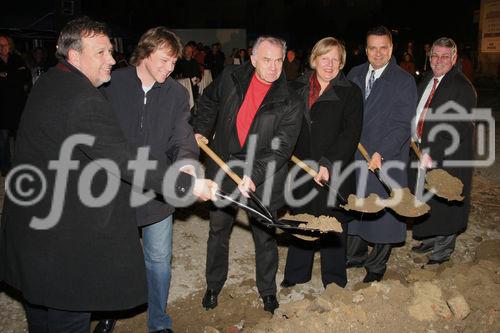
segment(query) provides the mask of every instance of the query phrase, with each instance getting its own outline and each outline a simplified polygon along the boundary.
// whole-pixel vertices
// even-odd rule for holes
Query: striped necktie
[[[434,78],[433,86],[424,106],[423,110],[417,124],[416,133],[418,138],[420,139],[422,138],[424,121],[425,121],[425,117],[428,110],[432,101],[435,91],[439,82],[438,78]]]
[[[365,94],[365,99],[367,99],[372,89],[375,79],[374,74],[375,76],[375,70],[372,69],[368,82],[366,87]]]

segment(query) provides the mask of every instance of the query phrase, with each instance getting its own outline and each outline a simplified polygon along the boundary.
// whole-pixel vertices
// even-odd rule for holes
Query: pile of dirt
[[[399,215],[407,217],[418,217],[423,215],[429,212],[430,206],[425,203],[420,201],[410,192],[409,188],[405,187],[406,188],[393,189],[389,199],[384,200],[385,206],[390,208]]]
[[[431,192],[438,196],[446,199],[449,201],[463,201],[464,197],[461,195],[463,190],[463,185],[462,181],[458,178],[453,176],[446,171],[442,169],[434,169],[426,173],[425,179],[425,183],[424,187]]]
[[[284,220],[303,222],[297,226],[305,230],[313,230],[318,231],[322,233],[331,232],[336,232],[340,233],[343,231],[341,223],[334,217],[330,216],[322,215],[318,217],[308,214],[300,214],[292,215],[287,213],[281,218]]]
[[[275,332],[319,333],[328,332],[439,332],[443,331],[474,332],[500,332],[500,304],[498,300],[500,296],[500,240],[486,241],[480,245],[475,260],[470,263],[451,265],[447,264],[436,267],[415,268],[406,275],[403,281],[388,278],[380,282],[358,285],[355,292],[330,284],[320,296],[314,299],[306,299],[282,305],[271,320],[261,319],[257,325],[247,328],[244,332],[262,333]]]
[[[368,197],[364,198],[358,198],[356,195],[352,194],[349,195],[347,204],[341,207],[349,211],[350,210],[366,213],[376,213],[380,211],[385,208],[383,202],[377,194],[371,193]]]

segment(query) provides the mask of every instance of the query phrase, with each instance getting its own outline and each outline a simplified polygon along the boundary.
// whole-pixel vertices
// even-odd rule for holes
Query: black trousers
[[[229,238],[237,211],[231,207],[226,207],[222,209],[216,208],[210,212],[210,227],[207,248],[206,274],[207,288],[219,292],[222,288],[227,278],[228,270],[229,246]],[[252,231],[255,245],[256,257],[256,282],[258,290],[261,296],[273,295],[277,292],[276,283],[276,274],[278,267],[278,252],[274,229],[269,229],[255,221],[250,221]],[[250,220],[254,219],[249,215]]]
[[[386,270],[392,247],[392,244],[372,244],[372,251],[368,254],[368,245],[370,244],[359,236],[353,236],[349,235],[347,239],[347,258],[351,263],[362,264],[368,272],[371,272],[379,274],[384,274]]]
[[[339,234],[329,233],[321,236],[318,242],[311,242],[292,237],[289,247],[286,262],[284,278],[290,282],[295,283],[303,283],[308,282],[311,278],[315,250],[319,247],[321,258],[321,276],[324,287],[333,282],[344,288],[347,283],[346,264],[346,247],[347,233],[345,231]]]
[[[29,332],[32,333],[89,333],[90,329],[90,322],[91,312],[79,312],[60,310],[24,303]]]

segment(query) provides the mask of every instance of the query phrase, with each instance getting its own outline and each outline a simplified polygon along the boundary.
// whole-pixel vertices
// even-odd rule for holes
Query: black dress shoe
[[[428,265],[439,265],[450,260],[450,258],[447,258],[443,259],[436,260],[432,259],[429,259],[427,263],[425,264]]]
[[[348,260],[346,262],[346,268],[349,269],[347,268],[359,267],[363,267],[363,263],[361,262],[356,262]]]
[[[286,288],[292,287],[296,285],[296,283],[293,283],[286,279],[283,279],[281,283],[280,284],[281,287]]]
[[[372,282],[377,281],[377,282],[382,280],[384,274],[377,273],[371,272],[367,272],[367,273],[363,280],[364,283],[368,283]]]
[[[100,320],[94,330],[93,333],[111,333],[113,330],[116,323],[116,320],[110,319],[106,319],[104,320]]]
[[[267,296],[263,296],[262,298],[264,305],[264,310],[274,314],[275,308],[276,310],[279,306],[279,304],[275,295],[265,295]]]
[[[161,330],[149,332],[152,333],[173,333],[173,330],[171,329],[163,329]]]
[[[203,298],[202,303],[203,307],[207,310],[215,308],[218,304],[217,300],[218,294],[219,293],[212,289],[207,289],[207,290]]]
[[[412,251],[418,253],[425,253],[430,251],[433,249],[433,245],[432,243],[428,243],[426,244],[422,242],[420,244],[411,248]]]

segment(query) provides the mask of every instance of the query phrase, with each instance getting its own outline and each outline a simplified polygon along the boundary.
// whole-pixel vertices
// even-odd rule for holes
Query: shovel
[[[407,217],[416,217],[421,216],[427,213],[431,208],[425,203],[418,201],[414,195],[410,192],[408,188],[398,189],[395,191],[385,182],[380,173],[380,169],[376,167],[376,169],[372,171],[383,186],[387,192],[391,197],[395,197],[396,195],[400,195],[402,199],[398,204],[390,206],[386,205],[387,208],[391,208],[393,211],[399,215]],[[358,149],[367,162],[370,162],[370,157],[364,146],[360,143],[358,143]],[[396,193],[397,190],[400,193]]]
[[[344,195],[341,194],[338,190],[334,189],[326,182],[322,182],[328,189],[334,191],[339,199],[340,203],[340,207],[346,210],[352,210],[361,212],[366,213],[376,213],[385,208],[381,206],[370,205],[373,207],[365,207],[362,205],[356,205],[355,202],[356,199],[354,195],[349,196],[348,200],[346,200]],[[314,178],[317,176],[317,172],[304,162],[294,155],[292,155],[291,160],[297,165]]]
[[[254,193],[249,192],[250,199],[257,205],[261,212],[258,211],[236,200],[219,190],[215,194],[220,198],[226,200],[246,210],[255,214],[262,219],[255,219],[269,228],[274,227],[279,228],[285,231],[292,231],[295,233],[315,233],[336,232],[334,229],[330,230],[315,228],[311,228],[303,225],[309,223],[307,221],[280,219],[275,219],[271,213]],[[240,185],[243,181],[237,174],[233,172],[225,162],[211,149],[201,140],[197,140],[198,146],[223,170],[236,184]]]
[[[463,184],[459,178],[453,176],[446,171],[442,169],[436,169],[431,170],[425,174],[425,183],[424,187],[428,190],[436,195],[449,201],[463,201],[464,197],[461,195],[463,188]],[[415,153],[419,160],[421,159],[421,151],[413,140],[411,140],[410,144]]]

